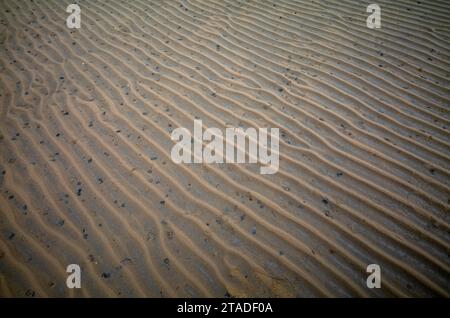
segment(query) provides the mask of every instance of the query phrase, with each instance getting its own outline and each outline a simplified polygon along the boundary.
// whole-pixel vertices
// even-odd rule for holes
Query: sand
[[[368,29],[366,23],[368,2],[352,0],[308,1],[245,1],[223,0],[147,1],[81,1],[81,29],[66,28],[68,0],[24,1],[0,0],[0,296],[5,297],[206,297],[324,297],[450,296],[450,286],[450,4],[446,1],[377,1],[382,10],[382,29]],[[175,164],[171,159],[171,132],[178,127],[192,128],[194,119],[202,119],[204,127],[280,127],[280,165],[277,174],[261,175],[256,164]],[[69,289],[66,285],[68,264],[81,265],[81,289]],[[378,264],[381,269],[381,288],[367,288],[367,265]]]

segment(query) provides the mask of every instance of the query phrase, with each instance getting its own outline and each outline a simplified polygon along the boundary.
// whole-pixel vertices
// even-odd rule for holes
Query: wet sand
[[[81,1],[81,29],[68,29],[65,24],[68,1],[0,1],[0,297],[177,297],[295,297],[344,296],[367,297],[450,296],[450,4],[445,1],[377,1],[382,9],[382,29],[367,29],[367,1],[235,1],[229,0],[143,1]],[[255,164],[175,164],[171,159],[171,132],[178,127],[192,128],[194,119],[202,119],[204,127],[280,127],[280,168],[275,175],[261,175]],[[82,269],[82,289],[66,288],[66,266],[78,263]],[[366,288],[367,264],[381,265],[382,289]]]

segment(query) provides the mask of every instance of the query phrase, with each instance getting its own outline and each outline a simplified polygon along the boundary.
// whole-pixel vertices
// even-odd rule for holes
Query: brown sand
[[[65,26],[67,0],[0,1],[0,192],[0,296],[294,296],[449,296],[450,292],[450,107],[450,4],[446,1],[376,1],[382,8],[382,29],[371,30],[366,27],[366,1],[244,1],[222,0],[148,1],[81,1],[82,29],[72,31]],[[205,127],[281,127],[280,170],[275,175],[260,175],[254,165],[177,165],[170,158],[172,129],[192,126],[194,118],[202,118]],[[82,289],[66,289],[66,265],[74,263],[82,266]],[[366,265],[376,263],[382,268],[382,289],[366,288]]]

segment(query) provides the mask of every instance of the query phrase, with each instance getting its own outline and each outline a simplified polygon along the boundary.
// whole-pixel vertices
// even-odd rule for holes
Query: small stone
[[[110,278],[111,274],[106,272],[103,272],[101,275],[101,277],[105,279]]]

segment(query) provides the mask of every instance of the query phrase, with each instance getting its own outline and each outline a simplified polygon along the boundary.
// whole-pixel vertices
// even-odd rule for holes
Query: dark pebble
[[[111,274],[106,272],[103,272],[101,275],[101,277],[106,279],[109,278],[110,278]]]

